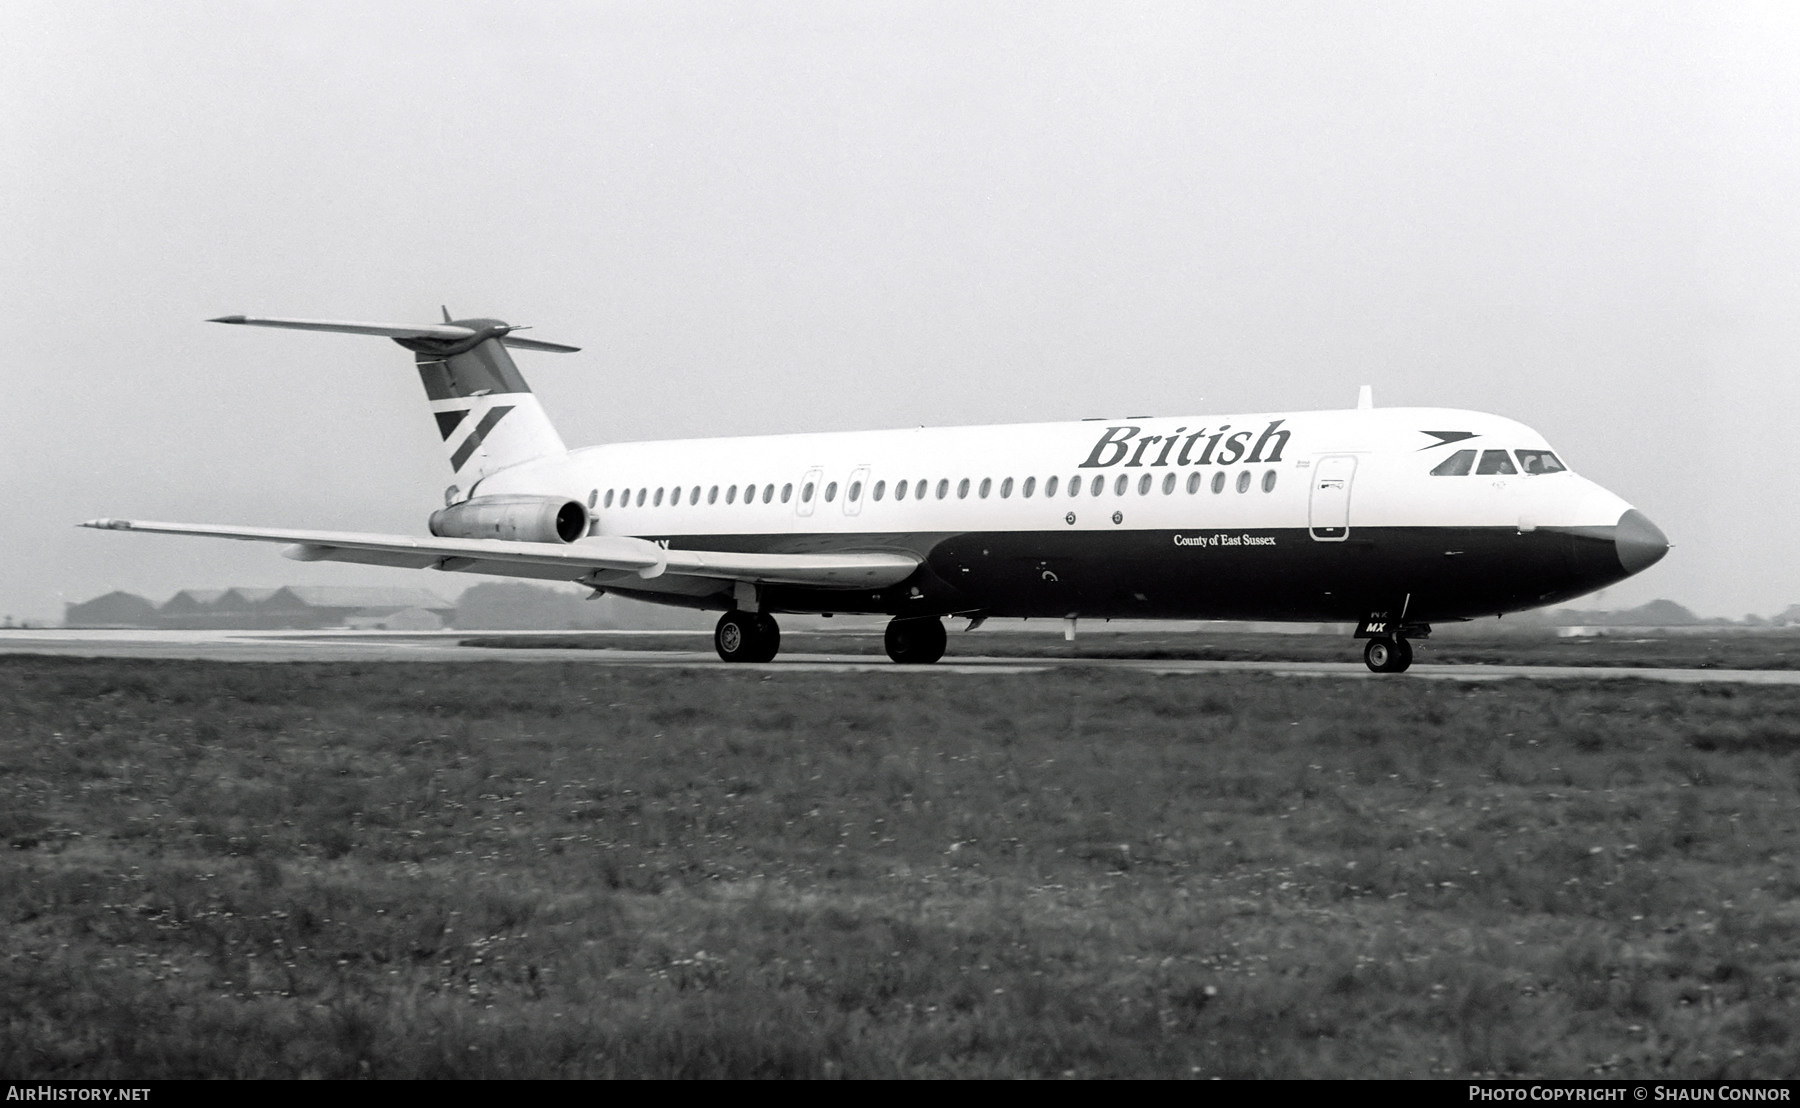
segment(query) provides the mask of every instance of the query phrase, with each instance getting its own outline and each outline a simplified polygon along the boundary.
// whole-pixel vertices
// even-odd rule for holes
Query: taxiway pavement
[[[593,665],[659,668],[724,668],[702,633],[694,635],[698,649],[564,648],[521,649],[466,646],[469,632],[215,631],[0,629],[0,653],[96,657],[181,659],[245,662],[460,662],[519,663],[574,662]],[[942,675],[1046,673],[1077,668],[1125,670],[1168,675],[1232,673],[1254,673],[1350,679],[1393,679],[1369,672],[1360,662],[1215,661],[1163,659],[996,658],[952,655],[931,666],[899,666],[879,656],[785,652],[766,667],[739,667],[768,673],[815,672],[888,674],[898,677]],[[1419,663],[1402,677],[1456,681],[1636,679],[1678,683],[1800,685],[1800,670],[1756,670],[1500,665],[1451,665]],[[650,632],[666,643],[670,633]]]

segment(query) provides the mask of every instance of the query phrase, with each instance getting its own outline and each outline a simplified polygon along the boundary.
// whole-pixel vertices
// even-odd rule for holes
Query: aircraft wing
[[[707,579],[722,582],[776,583],[852,589],[878,588],[904,581],[922,560],[915,554],[895,552],[852,552],[825,554],[765,554],[667,549],[646,540],[621,536],[591,536],[566,545],[498,540],[458,539],[95,518],[80,525],[100,529],[291,544],[285,555],[299,561],[333,561],[577,581],[600,586],[616,584],[644,591],[692,592]]]

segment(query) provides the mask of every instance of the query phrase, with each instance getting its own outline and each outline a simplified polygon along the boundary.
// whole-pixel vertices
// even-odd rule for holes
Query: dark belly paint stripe
[[[982,613],[998,617],[1061,618],[1238,619],[1352,622],[1378,611],[1422,622],[1475,618],[1559,603],[1627,577],[1609,528],[1520,531],[1515,528],[1362,528],[1343,541],[1317,542],[1303,529],[1088,531],[644,536],[680,549],[780,553],[903,550],[926,559],[914,577],[898,586],[872,592],[765,585],[763,603],[779,611],[914,614]],[[729,585],[700,607],[729,607]]]

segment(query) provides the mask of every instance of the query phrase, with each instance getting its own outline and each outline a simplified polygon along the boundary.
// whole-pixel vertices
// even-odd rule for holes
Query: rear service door
[[[1314,466],[1310,502],[1310,534],[1317,541],[1342,541],[1348,538],[1351,491],[1357,459],[1349,454],[1321,457]]]

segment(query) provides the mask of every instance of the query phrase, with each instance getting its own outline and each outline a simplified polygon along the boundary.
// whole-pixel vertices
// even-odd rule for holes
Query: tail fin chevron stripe
[[[452,434],[463,421],[468,413],[468,409],[459,409],[434,412],[434,416],[442,439],[448,440]]]
[[[485,414],[471,433],[455,450],[451,459],[453,470],[460,471],[471,455],[480,448],[483,442],[496,425],[511,411],[514,407],[496,405]]]

